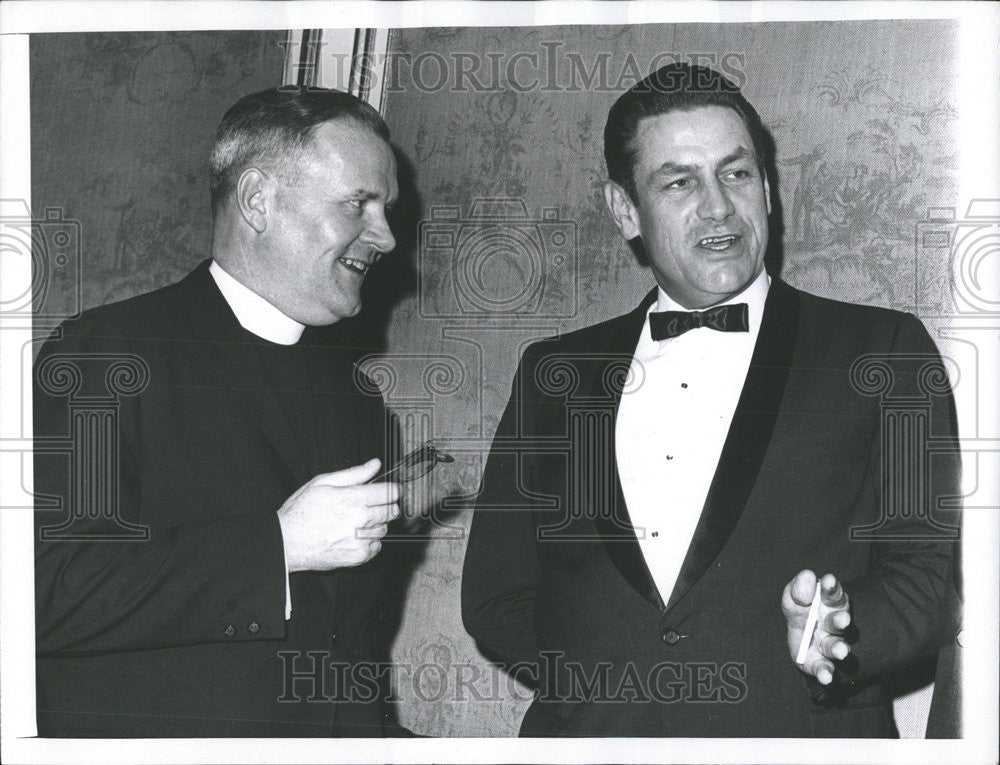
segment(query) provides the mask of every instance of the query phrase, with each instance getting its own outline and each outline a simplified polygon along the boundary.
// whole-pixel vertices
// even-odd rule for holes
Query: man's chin
[[[689,310],[702,310],[726,302],[744,291],[756,279],[756,274],[747,279],[735,279],[731,281],[709,285],[686,296],[686,300],[674,298]]]
[[[718,302],[725,300],[743,291],[753,283],[763,268],[762,263],[760,266],[755,268],[742,267],[724,270],[713,279],[709,290],[710,294],[718,296]]]
[[[341,320],[356,317],[361,311],[363,306],[360,300],[352,306],[338,306],[333,315],[333,319],[328,323],[334,323]]]
[[[328,326],[336,323],[339,321],[356,316],[361,312],[362,305],[360,301],[351,306],[345,306],[341,305],[329,307],[327,310],[313,312],[300,318],[293,317],[302,324],[309,326]]]

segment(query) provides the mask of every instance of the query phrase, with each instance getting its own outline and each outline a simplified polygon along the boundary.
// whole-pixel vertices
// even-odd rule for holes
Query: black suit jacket
[[[357,568],[290,574],[292,617],[286,622],[283,546],[276,511],[297,488],[318,473],[338,470],[384,454],[385,407],[373,385],[362,394],[336,324],[324,331],[308,327],[298,345],[285,347],[263,341],[241,327],[210,276],[207,261],[181,282],[140,297],[90,311],[62,328],[62,339],[47,341],[35,365],[37,713],[40,736],[381,736],[385,719],[377,663],[385,656],[378,640],[384,556]]]
[[[616,410],[637,338],[654,293],[629,315],[533,345],[525,352],[487,464],[470,533],[463,578],[463,615],[466,627],[484,649],[540,690],[522,723],[521,735],[682,736],[892,736],[891,707],[878,675],[936,650],[955,628],[942,602],[957,532],[955,512],[926,510],[937,498],[958,495],[954,408],[936,349],[920,323],[912,315],[840,303],[804,294],[774,279],[753,358],[709,494],[674,589],[664,604],[653,585],[628,517],[615,465],[614,436]],[[784,585],[804,568],[837,574],[850,594],[853,616],[852,657],[841,664],[835,688],[825,689],[793,665],[779,602]],[[670,510],[670,486],[664,485],[664,513]],[[933,459],[918,452],[933,447]]]

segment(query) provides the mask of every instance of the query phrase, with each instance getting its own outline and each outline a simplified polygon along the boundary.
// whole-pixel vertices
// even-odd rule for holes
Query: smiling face
[[[625,239],[640,237],[657,282],[670,297],[687,308],[703,308],[723,301],[743,290],[761,273],[768,240],[769,188],[759,169],[749,133],[736,111],[723,106],[706,106],[643,118],[636,133],[637,158],[633,169],[637,199],[633,201],[621,187],[610,181],[605,186],[606,202]]]
[[[350,119],[329,121],[318,126],[300,154],[290,162],[288,171],[270,174],[262,189],[267,223],[260,235],[260,247],[254,259],[252,288],[294,320],[307,325],[327,325],[360,312],[361,288],[367,272],[380,256],[396,246],[385,215],[398,196],[395,158],[389,145],[373,132]]]

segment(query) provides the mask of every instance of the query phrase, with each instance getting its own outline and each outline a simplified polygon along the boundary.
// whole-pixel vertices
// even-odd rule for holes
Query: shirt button
[[[662,638],[664,642],[668,645],[673,645],[677,643],[680,638],[680,634],[676,630],[672,629],[666,629],[662,634]]]
[[[256,634],[260,629],[259,623],[252,621],[248,626],[248,631],[252,634]]]
[[[224,633],[227,637],[231,637],[235,636],[236,632],[236,628],[231,624],[225,628]]]

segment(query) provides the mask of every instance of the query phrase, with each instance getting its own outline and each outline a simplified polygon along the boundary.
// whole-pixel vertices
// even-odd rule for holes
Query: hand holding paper
[[[834,661],[844,660],[850,652],[850,647],[842,636],[851,622],[849,599],[835,576],[828,573],[819,581],[812,570],[803,570],[785,587],[782,598],[782,610],[786,618],[790,656],[804,672],[814,676],[823,685],[831,683],[834,676]]]

